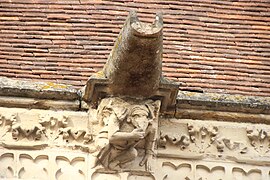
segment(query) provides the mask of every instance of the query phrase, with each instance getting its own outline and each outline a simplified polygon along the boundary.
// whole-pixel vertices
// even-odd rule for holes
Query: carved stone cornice
[[[152,151],[152,155],[147,164],[147,168],[138,166],[144,153],[138,148],[139,155],[134,161],[131,169],[119,171],[107,170],[100,166],[93,166],[96,149],[95,142],[102,127],[98,121],[98,110],[92,109],[91,114],[79,112],[60,111],[30,110],[15,108],[0,108],[1,116],[0,161],[4,162],[5,166],[0,166],[0,177],[14,177],[31,178],[41,174],[45,177],[53,177],[53,179],[60,179],[69,177],[80,178],[87,178],[91,177],[92,179],[107,178],[130,179],[134,178],[163,179],[171,179],[180,173],[181,177],[192,180],[195,178],[209,178],[219,177],[224,179],[239,176],[247,178],[255,177],[258,179],[266,177],[270,170],[266,168],[270,165],[269,138],[270,125],[238,123],[183,119],[162,118],[158,120],[157,148]],[[123,101],[128,107],[142,110],[150,110],[153,112],[159,112],[149,105],[145,105],[138,109],[138,105]],[[116,107],[115,111],[118,117],[123,118],[121,114],[126,112]],[[154,103],[147,100],[146,103]]]
[[[160,134],[159,141],[158,156],[163,157],[173,157],[178,158],[199,159],[210,158],[219,159],[225,159],[237,162],[247,162],[253,164],[266,164],[270,165],[270,160],[269,143],[270,145],[269,136],[270,126],[261,124],[237,123],[210,121],[206,121],[182,119],[161,119],[159,127]],[[263,156],[264,160],[260,161]]]
[[[177,110],[187,109],[216,111],[219,112],[234,112],[239,113],[260,114],[264,114],[266,115],[270,113],[270,97],[250,96],[243,95],[237,94],[233,94],[211,93],[206,93],[208,92],[201,93],[185,91],[179,91],[177,98]],[[247,121],[252,119],[246,119]]]
[[[0,108],[0,127],[1,131],[0,136],[0,143],[5,147],[11,149],[42,149],[47,146],[52,147],[63,147],[67,146],[73,148],[79,148],[86,150],[88,149],[88,145],[92,140],[92,136],[87,113],[79,113],[64,111],[57,111],[59,112],[40,110],[28,110],[16,108]]]

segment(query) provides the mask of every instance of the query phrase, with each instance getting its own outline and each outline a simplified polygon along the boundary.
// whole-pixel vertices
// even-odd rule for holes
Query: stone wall
[[[145,165],[141,166],[138,165],[143,156],[143,152],[138,149],[138,155],[134,161],[128,166],[120,170],[112,170],[94,165],[95,141],[100,129],[97,117],[97,109],[91,109],[87,112],[77,111],[61,111],[15,108],[9,108],[1,107],[0,112],[0,177],[10,179],[112,179],[146,179],[169,180],[188,179],[192,180],[203,179],[240,179],[265,180],[270,179],[270,155],[269,148],[270,140],[269,136],[270,132],[270,125],[262,124],[227,122],[223,122],[211,120],[196,120],[180,118],[166,118],[159,116],[157,124],[157,132],[151,157]]]

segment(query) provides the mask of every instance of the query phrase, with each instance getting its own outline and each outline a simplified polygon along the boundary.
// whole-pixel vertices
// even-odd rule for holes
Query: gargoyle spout
[[[161,14],[157,14],[155,20],[152,24],[140,22],[135,11],[131,11],[117,39],[106,64],[103,70],[105,76],[109,81],[109,89],[113,95],[120,95],[136,97],[142,97],[146,98],[152,96],[157,91],[159,87],[162,69],[162,60],[163,38],[163,20]]]
[[[153,23],[146,23],[140,22],[135,12],[131,11],[116,41],[108,59],[102,71],[97,72],[90,77],[82,91],[82,97],[85,102],[93,107],[97,107],[99,100],[108,97],[128,97],[138,99],[144,99],[161,100],[161,111],[167,110],[175,105],[178,92],[178,84],[170,81],[163,77],[162,76],[162,61],[163,39],[163,21],[161,13],[157,14]]]

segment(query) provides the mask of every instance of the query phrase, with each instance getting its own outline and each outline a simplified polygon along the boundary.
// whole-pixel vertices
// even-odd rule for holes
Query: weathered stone
[[[0,96],[22,97],[36,98],[41,99],[46,99],[67,100],[80,100],[80,95],[79,97],[80,92],[77,90],[68,85],[52,83],[53,82],[35,82],[29,81],[15,80],[3,77],[0,77]]]
[[[189,109],[210,110],[236,112],[250,113],[259,114],[270,114],[270,98],[268,97],[249,96],[241,95],[224,94],[210,93],[200,93],[183,91],[179,91],[177,98],[177,107],[181,109]]]
[[[222,121],[235,122],[246,122],[257,123],[270,124],[270,115],[268,114],[260,114],[244,113],[238,112],[222,111],[208,110],[204,110],[185,108],[177,108],[175,113],[175,117],[181,119],[192,119],[197,120],[195,119],[208,120]]]
[[[94,161],[89,151],[94,145],[92,136],[101,138],[100,133],[105,131],[97,131],[91,128],[98,126],[98,119],[87,119],[94,117],[82,112],[37,110],[30,110],[15,108],[0,108],[0,159],[1,163],[0,170],[0,178],[5,179],[66,179],[70,178],[81,179],[117,179],[121,180],[140,179],[187,179],[236,179],[240,177],[246,179],[258,180],[263,179],[268,179],[269,175],[270,156],[269,151],[269,139],[270,126],[268,125],[245,123],[239,123],[184,119],[162,118],[159,121],[158,138],[158,145],[154,151],[156,156],[149,159],[150,161],[144,168],[138,169],[122,169],[121,171],[109,170],[99,167],[89,168]],[[97,112],[101,121],[111,119],[118,119],[113,117],[115,112],[119,118],[126,113],[115,106],[113,111],[108,103],[102,103]],[[148,109],[144,107],[138,108],[138,104],[131,104],[128,108],[133,112],[133,110],[141,113],[130,113],[137,116]],[[138,163],[143,159],[136,157],[134,164]],[[114,112],[108,116],[107,110]],[[143,157],[142,153],[137,156]],[[19,140],[12,138],[16,136]],[[123,101],[124,105],[128,101]],[[143,169],[147,167],[149,171]],[[130,121],[136,121],[134,118]]]
[[[87,152],[92,139],[91,131],[91,127],[88,123],[90,122],[88,118],[88,113],[84,112],[64,111],[56,111],[46,110],[32,109],[30,110],[22,108],[0,108],[0,145],[6,148],[11,149],[42,149],[48,146],[49,148],[59,147],[66,148],[79,149]]]
[[[143,101],[139,101],[135,99],[123,99],[115,97],[113,98],[106,98],[102,100],[97,110],[97,119],[101,127],[101,128],[95,140],[96,152],[94,156],[96,157],[96,165],[102,165],[104,168],[112,170],[120,170],[126,169],[127,165],[133,163],[137,158],[139,151],[143,151],[143,156],[138,165],[142,166],[147,164],[148,159],[152,156],[153,147],[156,140],[156,135],[160,105],[160,100],[155,101],[149,100]]]
[[[162,64],[163,36],[163,20],[161,14],[157,14],[155,22],[151,24],[140,22],[135,12],[131,11],[125,23],[125,24],[116,41],[113,49],[104,68],[105,77],[109,79],[110,87],[110,91],[115,95],[124,95],[134,97],[152,97],[158,89],[160,81],[162,69]]]
[[[163,20],[161,14],[157,14],[153,24],[149,24],[140,22],[135,12],[131,11],[116,41],[113,49],[103,70],[90,77],[83,91],[83,100],[96,106],[97,106],[99,99],[109,96],[120,96],[144,99],[149,98],[156,100],[159,99],[162,101],[161,110],[166,110],[174,106],[178,90],[178,84],[170,81],[162,77],[162,61],[163,39]]]
[[[23,81],[3,80],[0,89],[0,105],[9,108],[0,108],[0,178],[29,179],[120,179],[127,180],[142,179],[146,180],[161,179],[184,179],[188,180],[199,179],[248,179],[256,180],[263,179],[269,179],[270,153],[270,131],[269,98],[246,97],[242,96],[184,92],[179,93],[176,107],[175,100],[178,90],[178,86],[161,77],[162,35],[162,24],[161,15],[157,16],[154,25],[139,22],[135,13],[131,12],[104,69],[90,78],[87,83],[83,97],[86,103],[80,102],[80,96],[79,92],[63,85],[51,83],[28,83]],[[160,115],[160,107],[166,115],[173,112],[174,118],[166,118]],[[70,109],[75,110],[89,109],[89,112],[77,111],[59,111],[59,109]],[[39,110],[33,108],[52,109],[56,110]],[[96,103],[97,107],[90,107],[91,103]],[[234,122],[220,122],[222,121],[236,121]]]
[[[18,108],[37,109],[41,109],[60,110],[73,110],[75,111],[80,110],[80,101],[78,100],[69,101],[65,100],[54,100],[46,99],[32,98],[20,97],[0,96],[0,106],[3,107],[14,107]]]

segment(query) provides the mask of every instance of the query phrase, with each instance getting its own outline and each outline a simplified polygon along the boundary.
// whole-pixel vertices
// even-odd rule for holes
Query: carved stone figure
[[[96,156],[97,160],[97,164],[100,164],[109,169],[116,170],[124,167],[128,164],[134,161],[134,160],[138,155],[138,149],[144,149],[144,156],[140,163],[140,167],[145,164],[152,151],[154,139],[155,139],[155,129],[153,126],[153,120],[155,120],[159,111],[160,101],[153,101],[151,100],[139,102],[130,99],[126,100],[119,98],[108,98],[102,100],[98,108],[97,116],[100,123],[102,127],[98,135],[97,135],[95,143],[98,150]]]

